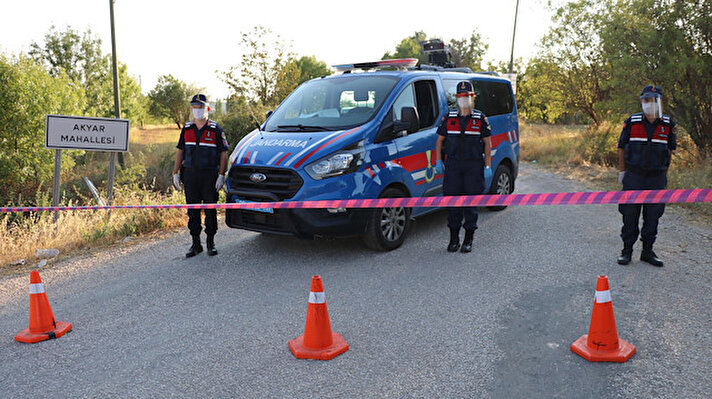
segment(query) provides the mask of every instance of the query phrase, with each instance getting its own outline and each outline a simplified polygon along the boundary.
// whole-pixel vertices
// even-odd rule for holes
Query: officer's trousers
[[[447,196],[458,195],[477,195],[482,193],[484,189],[484,162],[477,160],[446,160],[444,163],[445,170],[443,188],[443,194]],[[461,227],[464,216],[464,228],[467,230],[477,230],[478,211],[476,207],[454,207],[449,209],[448,223],[448,227],[458,229]]]
[[[188,204],[209,203],[216,203],[218,199],[218,193],[215,188],[215,184],[218,176],[218,169],[203,169],[185,168],[182,175],[183,185],[184,183],[186,201]],[[199,209],[189,209],[188,214],[189,219],[188,226],[191,236],[199,236],[201,232],[201,214]],[[205,231],[208,236],[212,236],[216,234],[217,230],[217,212],[213,209],[205,209]]]
[[[625,245],[632,246],[638,238],[639,232],[641,241],[646,244],[652,245],[656,239],[658,228],[658,220],[663,215],[665,207],[664,203],[660,204],[619,204],[619,211],[622,215],[623,225],[621,232],[621,237]],[[623,190],[644,190],[665,189],[667,184],[667,177],[665,172],[657,174],[647,174],[630,171],[626,171],[623,181]],[[639,220],[642,207],[643,221],[642,229],[639,231]]]

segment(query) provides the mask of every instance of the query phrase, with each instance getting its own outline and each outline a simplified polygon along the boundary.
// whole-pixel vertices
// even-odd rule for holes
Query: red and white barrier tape
[[[450,196],[335,200],[299,201],[204,204],[128,205],[96,206],[18,207],[0,207],[0,213],[61,211],[125,209],[249,209],[264,208],[287,209],[360,208],[407,207],[464,207],[489,206],[572,205],[621,204],[666,203],[712,203],[712,189],[677,189],[672,190],[609,191],[597,192],[572,192],[550,193],[495,195]]]

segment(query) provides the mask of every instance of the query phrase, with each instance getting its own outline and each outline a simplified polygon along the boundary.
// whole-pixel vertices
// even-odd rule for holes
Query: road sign
[[[125,119],[97,118],[57,115],[46,115],[45,147],[52,149],[64,149],[117,152],[128,152],[129,134],[129,120]]]

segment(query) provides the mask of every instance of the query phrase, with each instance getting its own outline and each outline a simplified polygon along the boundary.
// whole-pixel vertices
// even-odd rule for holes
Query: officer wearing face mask
[[[474,195],[481,194],[484,190],[485,178],[491,178],[491,130],[487,119],[483,113],[473,108],[475,96],[472,84],[468,81],[458,82],[456,94],[458,110],[450,110],[447,118],[438,130],[438,137],[436,143],[436,167],[438,173],[444,173],[443,194],[447,196],[462,195]],[[464,253],[471,252],[474,233],[477,228],[478,213],[476,207],[454,207],[449,210],[448,225],[450,232],[450,240],[447,248],[447,252],[455,252],[459,249]],[[460,248],[459,231],[463,225],[465,230],[465,236]],[[464,216],[464,226],[462,222]]]
[[[206,96],[202,94],[196,94],[191,101],[191,106],[194,119],[184,125],[180,135],[173,171],[173,183],[176,189],[180,189],[180,181],[184,183],[186,200],[187,204],[208,203],[216,203],[218,199],[218,192],[224,186],[227,163],[227,155],[228,145],[222,128],[214,121],[208,119],[208,114],[210,110]],[[185,256],[192,257],[203,251],[200,238],[201,228],[201,214],[199,209],[191,209],[187,211],[189,217],[188,226],[192,239],[192,244]],[[214,256],[218,253],[215,247],[214,237],[217,231],[217,217],[216,210],[205,209],[205,231],[207,235],[206,244],[209,256]]]
[[[657,86],[651,85],[643,88],[640,98],[643,112],[631,115],[625,122],[618,144],[619,152],[619,181],[623,186],[623,190],[665,189],[667,182],[666,174],[670,164],[672,151],[676,149],[676,124],[670,117],[662,113],[662,89]],[[623,217],[621,236],[624,246],[617,260],[619,264],[625,265],[631,262],[633,247],[640,234],[643,247],[640,258],[644,262],[660,267],[664,264],[653,251],[653,245],[656,239],[659,218],[663,215],[665,204],[619,204],[619,210]],[[641,209],[643,216],[642,230],[638,228]]]

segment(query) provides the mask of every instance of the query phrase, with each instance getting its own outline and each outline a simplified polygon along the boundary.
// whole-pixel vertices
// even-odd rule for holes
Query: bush
[[[589,162],[605,166],[618,166],[618,150],[617,145],[620,132],[620,127],[606,121],[602,123],[598,126],[592,125],[581,134],[580,149],[583,159]]]
[[[248,102],[244,99],[232,99],[228,101],[228,112],[215,118],[225,132],[230,148],[234,148],[241,139],[256,128],[258,123],[264,123],[266,113],[269,109],[268,107]]]

